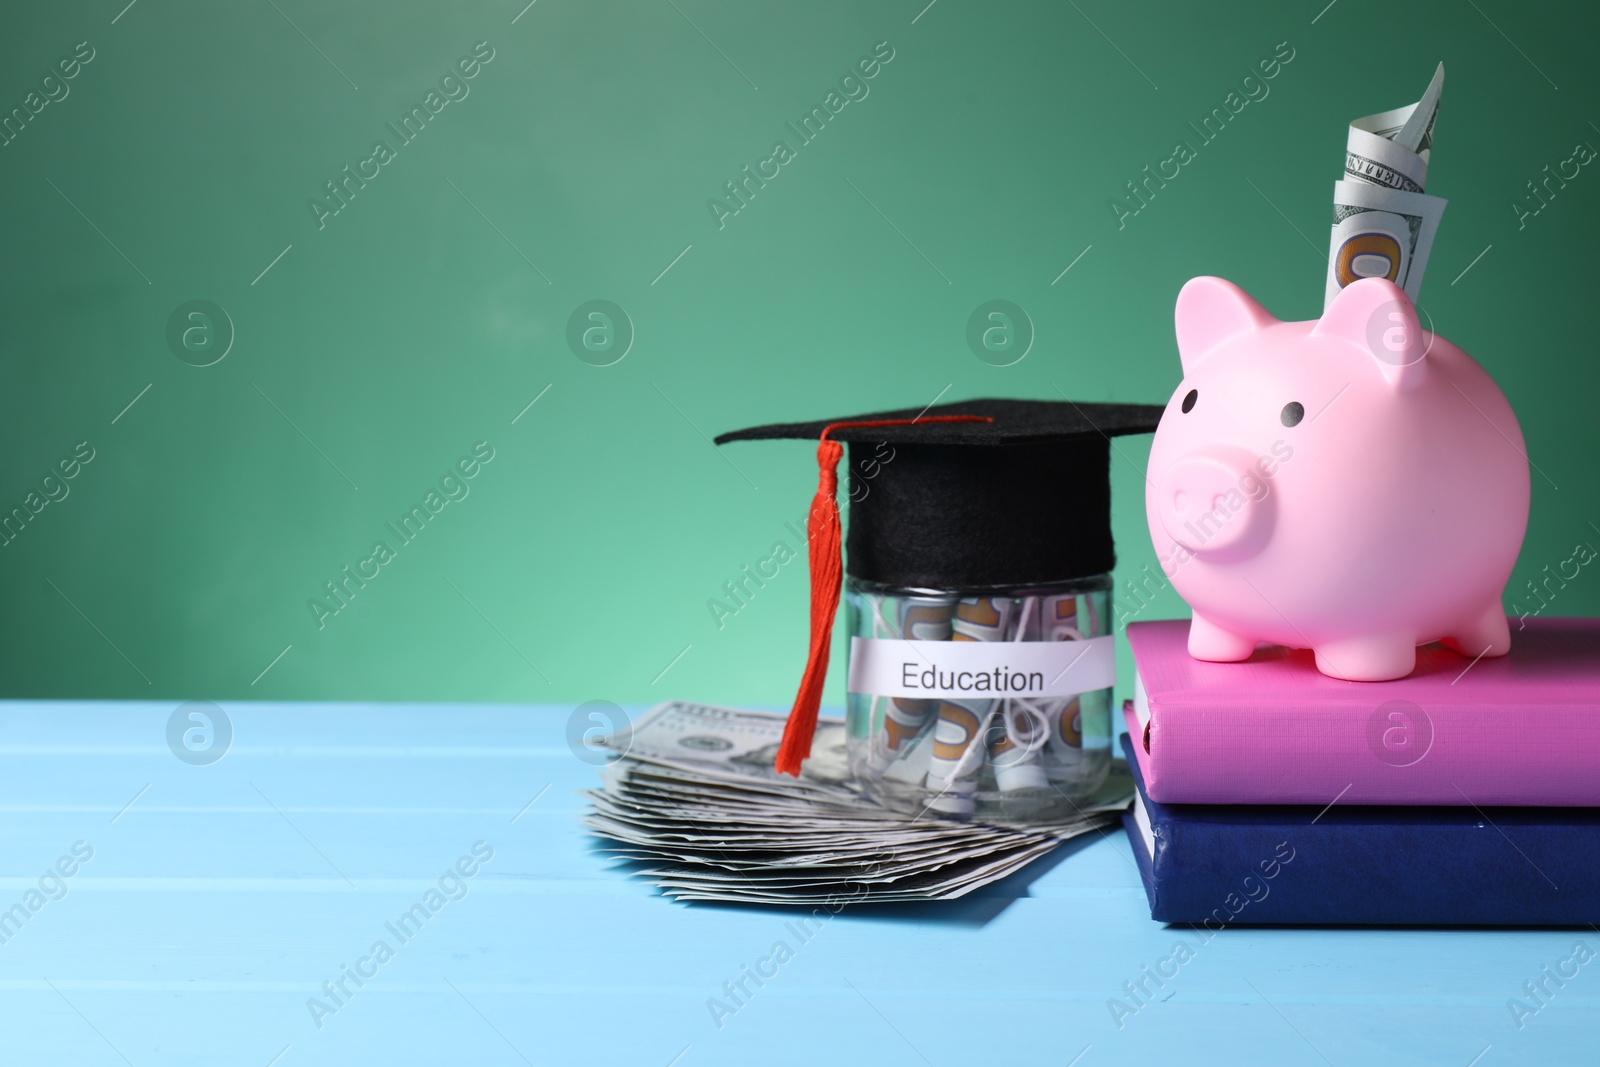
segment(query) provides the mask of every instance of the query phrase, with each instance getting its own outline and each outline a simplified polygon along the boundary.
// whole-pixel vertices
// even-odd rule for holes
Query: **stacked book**
[[[1474,661],[1438,646],[1419,647],[1416,671],[1404,679],[1378,683],[1343,681],[1320,674],[1309,651],[1262,647],[1245,663],[1207,663],[1188,656],[1188,621],[1134,623],[1127,628],[1136,668],[1135,698],[1124,705],[1128,733],[1122,740],[1138,788],[1133,809],[1123,818],[1156,920],[1217,928],[1234,924],[1585,925],[1600,922],[1600,619],[1530,619],[1514,624],[1509,655]]]

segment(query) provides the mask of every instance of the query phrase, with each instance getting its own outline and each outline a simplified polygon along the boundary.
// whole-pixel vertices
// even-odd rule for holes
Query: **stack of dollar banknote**
[[[811,905],[825,900],[852,903],[955,899],[1012,874],[1072,837],[1111,826],[1132,799],[1132,784],[1125,765],[1118,763],[1100,792],[1077,805],[1072,817],[1048,822],[989,825],[887,811],[849,788],[843,723],[822,721],[801,777],[780,776],[772,767],[786,719],[781,715],[681,702],[660,703],[630,725],[598,739],[595,744],[613,758],[602,769],[603,787],[586,793],[593,806],[583,825],[605,840],[602,849],[633,864],[633,873],[651,881],[674,899]]]

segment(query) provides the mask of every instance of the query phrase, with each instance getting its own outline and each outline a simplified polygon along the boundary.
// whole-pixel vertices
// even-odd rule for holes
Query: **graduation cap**
[[[875,472],[860,497],[851,496],[846,572],[854,579],[910,590],[1001,589],[1064,581],[1110,572],[1115,561],[1110,522],[1110,437],[1154,431],[1164,408],[1154,405],[981,399],[829,420],[776,424],[724,433],[715,444],[764,439],[797,439],[818,441],[819,485],[807,522],[811,593],[809,657],[776,761],[778,771],[796,775],[809,752],[828,663],[832,627],[840,596],[841,574],[837,465],[845,446],[865,446],[874,450],[861,469]]]

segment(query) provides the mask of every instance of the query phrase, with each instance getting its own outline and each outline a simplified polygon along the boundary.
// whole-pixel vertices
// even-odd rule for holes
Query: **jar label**
[[[925,641],[852,637],[847,686],[849,692],[891,697],[922,698],[1067,697],[1113,686],[1116,673],[1113,635],[1078,640],[1003,642]]]

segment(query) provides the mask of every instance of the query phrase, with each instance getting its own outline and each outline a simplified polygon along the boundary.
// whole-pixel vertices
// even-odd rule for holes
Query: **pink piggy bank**
[[[1504,395],[1480,366],[1451,342],[1423,330],[1407,294],[1385,278],[1364,279],[1345,287],[1319,321],[1279,322],[1239,287],[1215,277],[1198,277],[1184,285],[1176,304],[1176,334],[1184,377],[1160,421],[1150,453],[1146,495],[1148,524],[1165,573],[1194,611],[1187,649],[1197,660],[1244,661],[1261,641],[1313,650],[1319,671],[1343,679],[1380,682],[1412,672],[1418,644],[1440,641],[1469,658],[1505,655],[1511,637],[1500,599],[1525,535],[1530,497],[1529,466],[1519,425]]]

